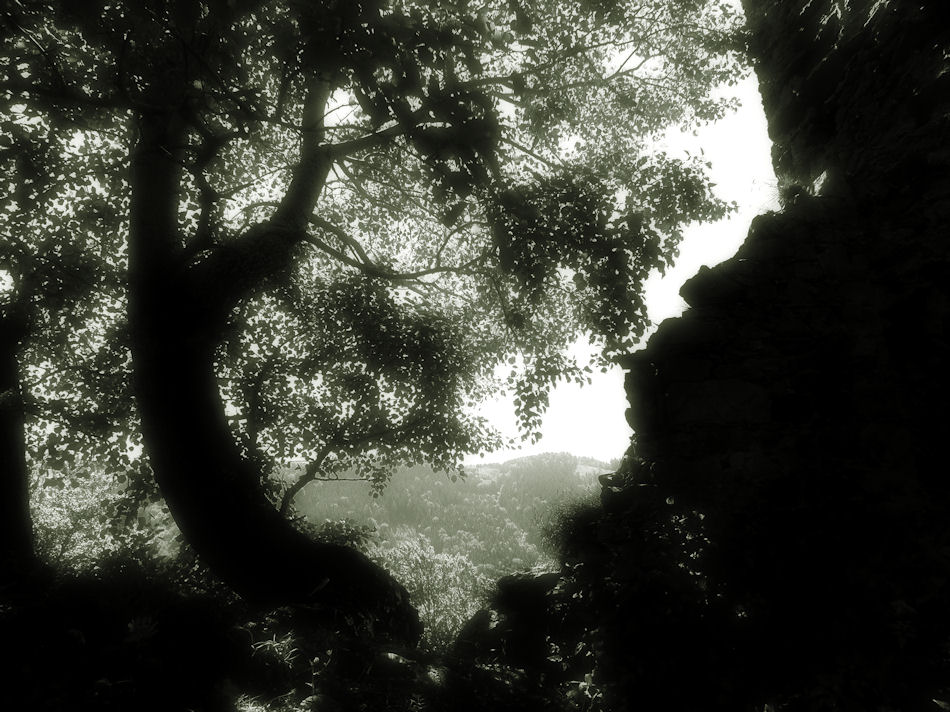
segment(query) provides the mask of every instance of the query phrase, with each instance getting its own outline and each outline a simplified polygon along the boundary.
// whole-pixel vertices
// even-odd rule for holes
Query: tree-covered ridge
[[[338,538],[361,547],[367,554],[387,567],[408,589],[426,627],[423,638],[425,645],[445,651],[466,621],[489,603],[497,579],[518,571],[555,571],[558,566],[558,549],[567,521],[578,508],[596,503],[597,475],[608,471],[608,465],[562,453],[548,454],[473,468],[463,480],[452,481],[447,475],[419,467],[397,471],[389,488],[376,498],[367,483],[347,481],[327,482],[301,493],[294,505],[319,537]],[[340,519],[340,512],[348,512],[346,519]]]
[[[492,580],[512,571],[532,568],[542,562],[552,563],[548,528],[555,522],[557,507],[585,498],[594,492],[596,476],[610,471],[607,464],[583,466],[576,457],[565,453],[540,455],[495,465],[475,466],[462,480],[452,481],[443,474],[419,467],[397,471],[390,487],[379,497],[372,497],[370,488],[363,482],[327,482],[301,493],[295,503],[296,511],[313,524],[338,521],[342,511],[355,526],[366,525],[374,529],[381,542],[398,538],[400,530],[411,530],[427,538],[437,551],[464,554]]]

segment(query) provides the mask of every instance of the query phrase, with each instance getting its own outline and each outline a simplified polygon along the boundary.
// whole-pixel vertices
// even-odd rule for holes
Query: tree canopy
[[[129,148],[128,117],[175,109],[180,124],[176,160],[181,167],[172,247],[197,268],[212,255],[236,253],[244,236],[284,207],[310,223],[292,270],[282,276],[281,294],[244,295],[231,306],[230,359],[221,359],[228,401],[241,415],[232,419],[251,449],[290,459],[360,449],[346,443],[376,430],[418,447],[431,436],[455,457],[432,459],[442,465],[492,440],[463,413],[495,375],[494,363],[515,353],[521,357],[503,380],[518,393],[519,415],[529,432],[537,428],[546,386],[559,376],[582,376],[562,347],[591,329],[612,355],[633,344],[647,324],[640,288],[646,274],[672,261],[683,223],[721,216],[726,206],[714,198],[701,165],[653,152],[650,140],[671,124],[687,125],[721,116],[729,103],[711,98],[710,88],[737,78],[738,19],[728,6],[697,1],[689,9],[659,1],[629,9],[622,3],[414,3],[297,4],[253,3],[92,3],[68,10],[21,1],[6,17],[8,59],[3,86],[16,149],[29,133],[39,149],[9,175],[19,182],[17,215],[36,221],[41,202],[25,193],[34,181],[56,179],[56,169],[36,163],[42,149],[99,196],[99,240],[111,218],[109,254],[122,255],[121,234],[129,186],[104,154]],[[452,386],[434,372],[428,380],[442,390],[428,394],[447,412],[425,422],[455,425],[436,434],[391,416],[410,409],[413,396],[385,381],[395,375],[362,370],[373,359],[380,365],[427,350],[446,372],[451,340],[457,353]],[[407,328],[414,319],[428,320],[435,309],[447,327],[425,335]],[[335,332],[332,362],[312,349],[316,333]],[[378,336],[398,310],[405,322],[385,339],[360,339],[352,327]],[[46,211],[46,235],[76,227]],[[348,422],[347,408],[368,398],[375,402]],[[123,269],[121,260],[100,264],[94,278]],[[323,177],[304,176],[304,165],[322,161]],[[390,304],[385,313],[375,312],[371,293]],[[304,410],[281,407],[293,393]],[[89,166],[81,163],[80,144],[93,154]],[[85,252],[67,237],[76,260]],[[313,375],[341,376],[316,383]]]
[[[720,218],[729,207],[714,195],[702,160],[672,157],[654,149],[654,139],[669,126],[689,127],[721,116],[731,105],[712,90],[739,77],[743,40],[738,13],[721,2],[383,2],[94,2],[71,5],[20,0],[4,13],[0,71],[10,192],[3,203],[7,309],[29,300],[36,307],[31,337],[15,340],[26,394],[56,416],[38,428],[47,457],[74,428],[95,435],[92,447],[127,456],[140,428],[160,490],[189,540],[222,572],[233,563],[224,548],[255,550],[268,574],[277,568],[261,530],[278,527],[257,491],[279,496],[286,482],[266,479],[303,460],[303,481],[351,467],[382,484],[395,464],[421,461],[456,470],[463,454],[497,444],[497,435],[478,416],[477,403],[494,388],[511,388],[524,431],[536,433],[549,387],[559,379],[586,377],[566,347],[588,333],[608,360],[636,343],[648,324],[640,288],[649,272],[671,264],[685,223]],[[229,524],[198,522],[213,507],[229,508]],[[229,572],[239,590],[261,571]],[[125,395],[135,392],[139,424],[132,424]]]

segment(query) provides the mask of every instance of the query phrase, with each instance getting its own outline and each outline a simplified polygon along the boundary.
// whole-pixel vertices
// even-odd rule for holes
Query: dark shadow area
[[[557,588],[570,592],[593,658],[593,681],[604,709],[747,710],[946,710],[950,677],[950,487],[945,476],[950,306],[946,293],[950,273],[945,234],[950,215],[946,15],[939,3],[746,2],[751,36],[781,179],[790,185],[783,212],[758,217],[737,256],[687,282],[681,293],[691,307],[683,317],[665,322],[644,350],[629,356],[627,384],[636,442],[620,472],[604,480],[603,510],[576,534],[566,556],[570,572]],[[552,594],[551,609],[570,599]]]

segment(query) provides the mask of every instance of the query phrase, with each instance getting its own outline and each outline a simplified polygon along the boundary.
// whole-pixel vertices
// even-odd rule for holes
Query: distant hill
[[[510,459],[500,463],[493,463],[479,464],[467,467],[468,471],[477,472],[481,474],[494,475],[525,468],[545,467],[553,463],[570,460],[575,463],[576,473],[580,475],[591,474],[602,474],[615,471],[619,465],[619,462],[610,463],[601,461],[591,457],[579,456],[564,452],[555,453],[550,452],[533,455],[528,455]]]
[[[568,503],[597,497],[599,490],[598,475],[611,471],[610,465],[588,458],[578,458],[567,453],[546,453],[516,458],[500,464],[489,464],[468,468],[466,477],[452,483],[446,475],[424,467],[405,468],[396,472],[388,486],[379,497],[374,498],[368,483],[360,481],[316,482],[304,489],[295,500],[296,509],[315,525],[347,519],[357,526],[369,526],[384,540],[396,536],[421,536],[431,543],[437,553],[444,551],[464,555],[492,576],[534,566],[543,558],[545,530]]]
[[[427,625],[427,642],[448,645],[463,622],[484,605],[497,578],[523,570],[550,571],[557,569],[558,534],[563,515],[600,498],[597,476],[612,469],[605,463],[564,453],[548,453],[466,468],[467,477],[453,482],[446,475],[421,466],[397,470],[387,488],[375,498],[367,481],[314,482],[298,494],[294,504],[320,537],[359,545],[405,584]]]

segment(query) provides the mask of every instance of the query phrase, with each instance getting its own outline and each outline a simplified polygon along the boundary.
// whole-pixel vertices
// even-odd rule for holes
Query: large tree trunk
[[[145,445],[160,489],[186,540],[217,575],[248,600],[265,605],[314,604],[335,613],[369,615],[378,634],[414,644],[422,628],[405,590],[383,570],[353,549],[313,542],[277,512],[263,492],[260,472],[241,453],[226,420],[215,374],[214,356],[224,328],[226,316],[238,298],[254,292],[263,280],[289,265],[296,240],[281,226],[266,226],[229,250],[206,255],[198,265],[182,265],[177,223],[178,160],[184,132],[172,114],[145,116],[140,121],[140,136],[132,155],[130,246],[130,311],[135,389]]]
[[[13,318],[5,317],[0,320],[0,459],[3,463],[0,475],[0,589],[20,581],[24,573],[29,570],[34,560],[33,535],[29,503],[29,475],[26,462],[23,406],[18,359],[20,344],[20,329]]]

